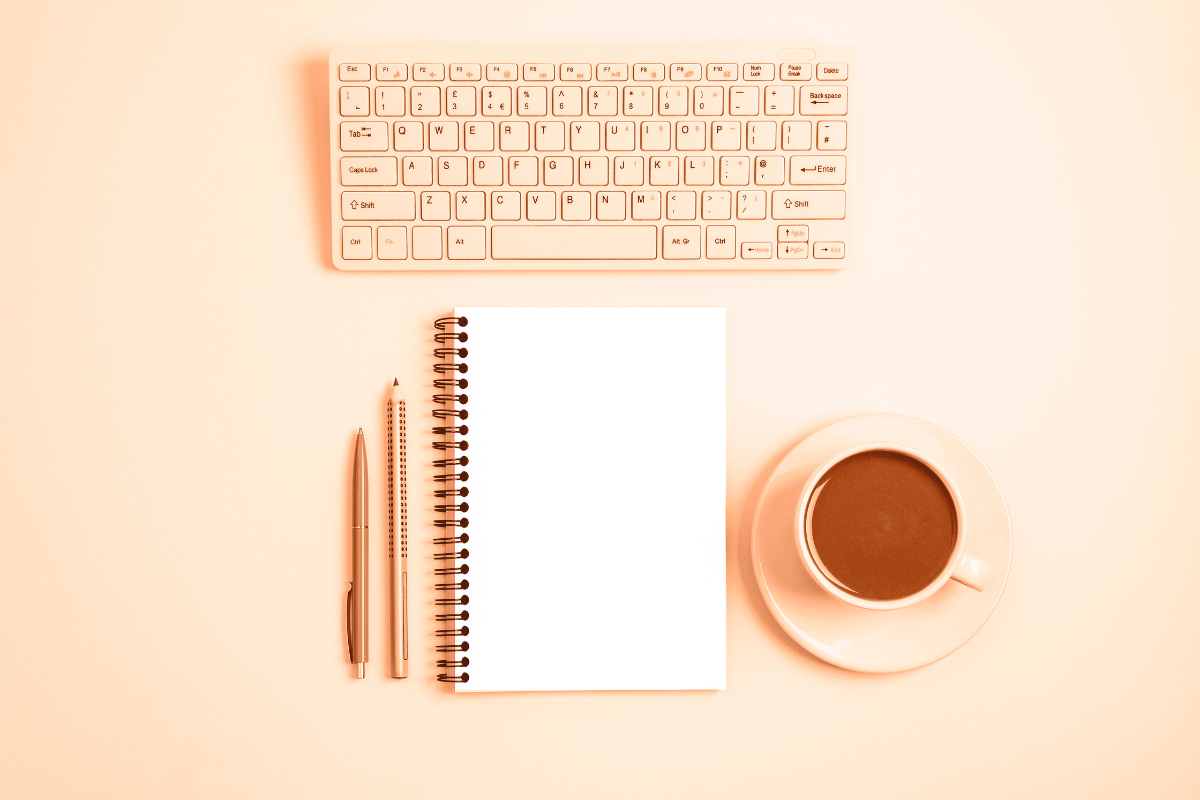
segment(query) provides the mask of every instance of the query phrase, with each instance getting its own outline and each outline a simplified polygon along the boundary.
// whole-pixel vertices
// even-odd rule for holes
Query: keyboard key
[[[698,116],[722,116],[724,105],[723,103],[724,90],[720,87],[696,86],[693,91],[693,105],[694,113]]]
[[[407,228],[400,226],[379,226],[378,231],[377,245],[378,251],[378,258],[382,260],[402,260],[407,258]]]
[[[554,64],[549,63],[524,64],[524,80],[529,81],[550,81],[554,80],[555,74]]]
[[[411,115],[429,117],[441,115],[440,92],[440,87],[433,87],[411,87],[410,94]]]
[[[342,87],[339,92],[339,107],[341,116],[352,117],[360,117],[369,116],[370,91],[368,87],[362,86],[355,87]]]
[[[712,149],[716,151],[736,151],[741,149],[741,123],[737,121],[724,121],[711,123],[712,135]]]
[[[627,195],[622,191],[606,191],[596,193],[596,216],[599,221],[623,221],[627,218],[626,205]]]
[[[790,178],[789,182],[793,185],[844,185],[846,181],[846,156],[790,156]]]
[[[442,81],[445,77],[445,69],[443,64],[421,63],[417,63],[413,65],[413,81]]]
[[[495,81],[500,81],[517,80],[518,68],[514,62],[509,64],[488,64],[486,74],[488,80]]]
[[[402,183],[407,186],[428,186],[433,184],[433,158],[426,156],[412,156],[403,158]]]
[[[845,219],[846,193],[841,191],[777,190],[772,192],[772,218],[782,220]]]
[[[817,150],[846,150],[847,131],[846,121],[820,121],[817,126]]]
[[[451,81],[477,81],[481,79],[482,75],[481,64],[450,64],[449,77]]]
[[[615,81],[624,81],[628,79],[629,73],[627,64],[620,64],[602,63],[597,65],[597,79],[606,81],[610,80]]]
[[[668,156],[649,158],[649,185],[664,186],[674,186],[679,184],[679,169],[677,157]]]
[[[411,229],[412,245],[412,257],[417,260],[438,260],[442,258],[442,231],[441,226],[415,226]]]
[[[701,231],[700,226],[675,226],[663,225],[663,248],[662,253],[664,259],[699,259],[701,255]]]
[[[697,63],[683,63],[679,64],[672,64],[670,68],[670,75],[672,80],[681,81],[698,81],[702,79],[703,75],[703,71],[701,65]]]
[[[528,151],[530,147],[530,123],[522,121],[504,123],[500,124],[500,138],[499,143],[501,151]]]
[[[598,226],[576,225],[544,226],[519,226],[497,225],[492,228],[492,258],[504,260],[624,260],[653,259],[657,256],[658,232],[655,225],[633,226]]]
[[[543,183],[548,186],[571,186],[574,182],[573,167],[574,159],[569,156],[543,157]]]
[[[746,148],[751,151],[771,151],[776,149],[776,123],[772,121],[760,121],[746,122]]]
[[[671,124],[664,122],[646,122],[641,124],[641,150],[646,151],[666,151],[670,149],[670,142]]]
[[[814,242],[812,246],[813,257],[819,259],[840,259],[844,257],[845,247],[843,242]]]
[[[595,121],[583,121],[570,123],[570,147],[572,151],[598,151],[600,147],[600,123]]]
[[[738,65],[729,63],[707,64],[707,80],[716,81],[736,81],[738,74]]]
[[[659,90],[659,114],[663,116],[686,116],[688,109],[688,87],[674,86],[661,86]]]
[[[785,165],[783,156],[760,156],[755,159],[755,185],[782,185],[784,181]]]
[[[741,257],[744,259],[770,259],[772,254],[772,243],[766,242],[743,242],[741,246]]]
[[[623,97],[623,111],[626,116],[650,116],[654,111],[654,91],[643,87],[629,86],[624,88]]]
[[[535,156],[523,156],[521,157],[509,157],[508,170],[509,174],[508,183],[513,186],[536,186],[538,182],[538,167],[539,159]]]
[[[714,182],[714,158],[706,156],[691,156],[683,159],[684,165],[684,185],[703,186],[711,186]]]
[[[446,114],[450,116],[474,116],[476,112],[477,89],[471,85],[462,87],[447,87],[446,92]]]
[[[518,88],[518,98],[517,113],[521,116],[545,116],[547,112],[547,87],[537,87],[523,86]]]
[[[729,114],[733,116],[756,116],[759,112],[759,88],[752,86],[735,86],[730,88]]]
[[[786,151],[807,150],[811,149],[812,133],[812,122],[807,120],[799,121],[785,121],[782,125],[782,149]]]
[[[808,251],[809,245],[806,243],[795,243],[790,242],[779,244],[777,248],[778,257],[782,259],[803,259],[808,257]]]
[[[743,191],[738,193],[737,203],[738,207],[738,219],[745,220],[766,219],[766,191]]]
[[[428,150],[443,152],[459,150],[459,123],[454,121],[443,121],[435,122],[431,121],[428,126]]]
[[[731,220],[732,194],[728,191],[709,191],[702,194],[702,217],[706,220]]]
[[[567,81],[591,81],[591,65],[587,63],[580,63],[576,62],[568,64],[566,63],[560,65],[560,80]]]
[[[393,186],[397,184],[397,161],[395,157],[389,156],[347,156],[340,159],[341,184],[347,186]]]
[[[720,158],[720,183],[727,186],[731,185],[735,186],[748,185],[750,181],[750,158],[746,156],[728,156]]]
[[[819,63],[817,66],[817,79],[821,81],[845,81],[848,76],[848,67],[847,63],[833,62],[831,63]]]
[[[780,79],[787,81],[807,81],[812,79],[812,66],[810,63],[792,62],[783,62],[780,66]]]
[[[512,88],[505,86],[501,87],[487,86],[482,89],[482,115],[487,116],[510,116],[512,108]]]
[[[377,86],[375,90],[375,112],[377,116],[403,116],[405,112],[405,89],[400,86]]]
[[[570,192],[564,191],[561,198],[561,219],[565,221],[587,221],[591,219],[591,192],[581,191]]]
[[[422,151],[424,146],[423,137],[424,124],[415,120],[406,122],[396,122],[393,127],[393,145],[396,151]]]
[[[667,220],[696,220],[696,193],[692,191],[672,191],[667,193]]]
[[[710,259],[734,259],[736,252],[736,226],[707,226],[705,233],[706,237],[706,257]]]
[[[425,221],[444,221],[450,219],[450,192],[422,192],[420,196],[420,209],[421,219]]]
[[[405,81],[408,77],[408,65],[404,63],[381,63],[376,65],[376,80],[381,81]]]
[[[743,64],[743,80],[750,81],[767,81],[774,80],[775,71],[775,67],[774,63],[759,63],[749,64]]]
[[[662,81],[666,75],[666,69],[664,64],[644,64],[634,64],[633,71],[633,77],[635,81]]]
[[[473,183],[477,186],[503,186],[503,156],[480,156],[472,159],[473,169]]]
[[[463,124],[463,146],[466,151],[491,151],[495,149],[494,123],[490,121],[471,121]]]
[[[346,259],[359,260],[369,260],[372,256],[372,230],[369,226],[365,227],[352,227],[348,226],[342,228],[342,257]]]
[[[387,137],[387,123],[363,121],[365,122],[340,122],[340,149],[344,151],[384,151],[388,150]]]
[[[608,184],[608,156],[580,156],[578,160],[578,184],[585,186],[604,186]]]
[[[676,149],[683,151],[701,151],[705,149],[706,141],[705,123],[701,121],[676,122]]]
[[[341,215],[343,220],[415,220],[415,196],[413,192],[396,191],[392,192],[363,192],[352,191],[341,193]]]
[[[633,191],[631,195],[631,219],[636,220],[657,220],[661,218],[661,209],[662,203],[660,191]]]
[[[605,148],[610,151],[634,151],[635,127],[633,123],[623,122],[618,123],[614,122],[605,124]]]
[[[485,219],[485,202],[486,194],[481,191],[469,191],[465,192],[456,192],[454,200],[455,216],[458,221],[481,221]]]
[[[539,151],[561,151],[565,149],[565,124],[560,121],[537,122],[534,126],[535,134],[535,149]]]
[[[482,226],[447,226],[447,257],[452,260],[483,260],[486,254],[485,245],[486,228]]]
[[[552,191],[531,191],[526,193],[526,219],[533,221],[553,221],[556,217],[556,194]]]
[[[765,90],[765,113],[769,116],[791,116],[794,112],[794,90],[790,85],[768,85]]]
[[[800,113],[805,116],[845,116],[847,112],[847,92],[845,86],[814,85],[801,86],[800,95]]]
[[[370,64],[364,63],[349,63],[339,65],[339,80],[344,81],[369,81],[371,76],[371,71]]]
[[[552,111],[555,116],[582,116],[582,87],[576,86],[555,86],[553,92],[553,98]]]
[[[808,242],[809,230],[808,225],[780,225],[777,229],[777,240],[780,242]]]
[[[452,156],[438,158],[438,184],[442,186],[465,186],[467,182],[467,158],[462,156]]]
[[[588,97],[588,114],[592,116],[614,116],[618,113],[619,91],[616,87],[603,86],[589,88]]]
[[[522,197],[520,192],[514,191],[498,191],[492,193],[491,204],[492,220],[510,221],[521,220],[521,213]]]
[[[644,159],[640,156],[623,156],[614,158],[614,184],[618,186],[641,186],[644,182]]]

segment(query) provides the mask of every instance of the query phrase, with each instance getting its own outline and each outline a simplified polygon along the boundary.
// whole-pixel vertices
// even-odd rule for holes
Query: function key
[[[700,64],[691,63],[671,64],[670,76],[672,80],[683,81],[697,81],[701,80],[703,71]]]
[[[431,63],[417,63],[413,65],[413,80],[418,81],[440,81],[445,79],[445,70],[444,65]]]
[[[737,79],[738,75],[738,65],[727,63],[707,64],[707,79],[711,81],[733,81]]]
[[[629,73],[627,64],[607,64],[603,63],[597,65],[597,80],[603,80],[624,81],[628,79]]]
[[[844,62],[828,62],[817,64],[817,79],[823,81],[843,81],[847,79],[848,75],[848,64]]]
[[[790,62],[783,62],[780,66],[780,79],[786,81],[804,81],[811,80],[812,76],[812,66],[810,63]]]
[[[528,81],[550,81],[554,80],[555,74],[554,64],[549,63],[524,64],[524,79]]]
[[[376,65],[376,79],[379,81],[403,81],[408,79],[408,65],[403,63],[381,63]]]
[[[500,81],[516,80],[518,75],[518,66],[514,63],[509,64],[487,64],[487,80]]]
[[[564,81],[591,81],[591,65],[587,63],[579,63],[567,64],[565,63],[560,66],[560,79]]]
[[[482,72],[480,64],[450,64],[450,81],[476,81],[480,80]]]
[[[774,63],[749,63],[743,65],[743,80],[774,80],[775,68]]]
[[[370,64],[350,63],[339,65],[339,79],[342,81],[369,81],[371,77],[371,69]]]
[[[635,64],[633,72],[634,81],[659,81],[663,80],[666,74],[666,68],[664,64]]]

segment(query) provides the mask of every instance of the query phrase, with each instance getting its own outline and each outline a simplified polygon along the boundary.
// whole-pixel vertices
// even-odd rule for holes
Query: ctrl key
[[[348,260],[370,260],[372,256],[372,229],[368,226],[347,226],[342,228],[342,258]]]
[[[814,258],[821,259],[840,259],[844,258],[845,247],[843,242],[814,242],[812,246],[812,253]]]

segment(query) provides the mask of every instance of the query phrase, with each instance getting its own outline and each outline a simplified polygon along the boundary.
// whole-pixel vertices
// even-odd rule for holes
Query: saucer
[[[1011,561],[1011,522],[999,485],[980,458],[963,441],[931,423],[901,415],[867,415],[839,421],[806,437],[786,455],[768,480],[755,512],[752,533],[752,556],[758,585],[773,616],[791,637],[814,655],[836,666],[860,672],[896,672],[918,668],[945,657],[968,641],[986,622],[1003,593]],[[990,585],[981,593],[951,580],[927,599],[906,608],[885,611],[861,609],[831,596],[819,586],[804,566],[796,544],[794,526],[800,494],[813,471],[831,457],[856,445],[869,442],[902,444],[925,453],[941,464],[960,491],[964,505],[966,550],[990,563],[995,571]]]

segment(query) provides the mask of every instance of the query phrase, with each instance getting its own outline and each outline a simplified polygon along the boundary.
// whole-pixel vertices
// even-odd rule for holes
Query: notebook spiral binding
[[[465,317],[442,317],[435,322],[435,387],[433,415],[435,419],[433,447],[440,457],[434,460],[436,489],[435,517],[434,524],[441,534],[433,542],[440,549],[434,553],[438,612],[435,619],[442,623],[466,622],[470,617],[467,610],[469,581],[464,577],[456,580],[448,576],[465,576],[469,571],[467,547],[457,547],[468,543],[469,537],[465,530],[469,526],[467,497],[469,493],[467,472],[469,443],[463,438],[469,430],[466,424],[468,395],[455,392],[467,389],[467,364],[460,360],[467,357],[467,349],[456,345],[467,342],[468,334],[462,330],[469,323]],[[469,658],[464,655],[469,649],[469,626],[463,625],[435,630],[439,640],[435,651],[448,656],[436,661],[437,667],[448,671],[437,675],[439,682],[466,683],[470,674],[461,670],[469,666]]]

